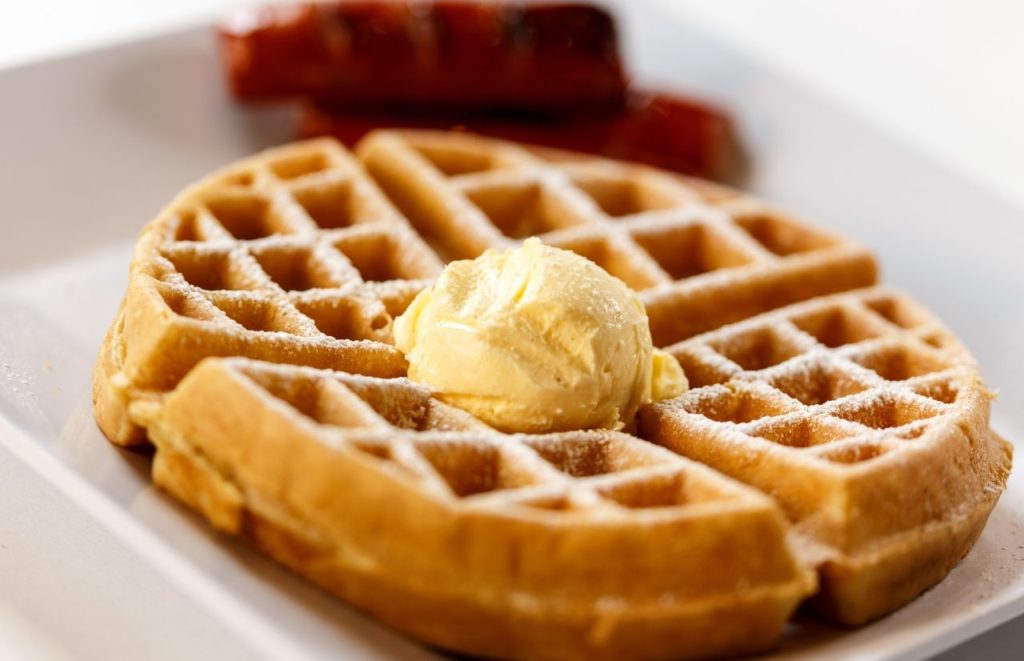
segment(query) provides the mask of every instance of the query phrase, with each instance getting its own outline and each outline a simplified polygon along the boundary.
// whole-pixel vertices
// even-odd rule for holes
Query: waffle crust
[[[367,136],[352,156],[332,140],[315,140],[270,150],[227,167],[185,191],[143,231],[133,258],[126,297],[101,349],[94,376],[94,409],[99,426],[114,444],[154,444],[153,481],[227,533],[245,536],[278,561],[401,631],[447,649],[488,656],[554,658],[703,657],[756,653],[776,644],[793,610],[805,599],[830,619],[856,626],[893,610],[943,578],[974,542],[1006,483],[1011,446],[989,429],[989,394],[967,349],[926,310],[898,292],[877,287],[874,258],[857,243],[821,230],[730,189],[644,167],[457,134],[388,130]],[[404,378],[406,360],[392,345],[391,322],[450,259],[469,257],[533,236],[591,259],[635,289],[648,309],[653,338],[680,361],[694,387],[684,396],[644,408],[630,434],[596,431],[531,436],[501,434]]]

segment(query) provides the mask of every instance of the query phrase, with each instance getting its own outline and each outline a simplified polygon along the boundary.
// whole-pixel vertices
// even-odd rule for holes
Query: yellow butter
[[[429,385],[442,400],[464,409],[501,431],[534,433],[595,428],[620,428],[631,420],[642,405],[656,399],[676,396],[686,390],[686,379],[678,363],[669,355],[653,349],[646,313],[636,294],[619,280],[582,256],[528,239],[520,249],[503,252],[489,251],[476,259],[453,262],[446,267],[434,286],[420,293],[394,326],[396,345],[408,357],[410,379]]]

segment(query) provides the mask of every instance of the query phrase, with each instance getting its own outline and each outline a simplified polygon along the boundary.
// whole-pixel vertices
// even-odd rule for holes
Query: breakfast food
[[[367,171],[434,250],[446,260],[476,257],[488,248],[507,248],[534,234],[545,243],[582,254],[637,291],[648,312],[654,345],[662,346],[772,308],[819,295],[874,284],[877,273],[873,255],[859,243],[809,225],[734,190],[638,166],[559,151],[545,151],[459,133],[381,131],[365,138],[356,149]]]
[[[668,348],[697,387],[678,399],[654,405],[643,411],[639,435],[748,483],[776,498],[794,523],[808,561],[819,568],[821,587],[811,605],[839,622],[856,626],[898,608],[941,579],[971,547],[1003,489],[1010,469],[1012,447],[989,429],[989,391],[982,382],[973,359],[941,323],[921,307],[897,292],[876,288],[814,299],[695,337]]]
[[[232,91],[241,99],[262,99],[299,96],[340,104],[344,109],[412,106],[420,110],[441,109],[551,112],[611,110],[622,105],[625,88],[613,18],[601,7],[585,2],[538,3],[444,0],[401,2],[374,0],[337,1],[236,8],[219,22],[218,34]]]
[[[167,391],[204,357],[237,355],[384,376],[404,375],[407,361],[390,343],[391,321],[441,271],[441,262],[363,172],[353,158],[334,141],[324,140],[278,149],[223,170],[182,193],[140,236],[133,259],[127,294],[106,339],[98,365],[94,397],[99,426],[116,444],[131,445],[145,442],[145,435],[128,414],[129,403]]]
[[[362,140],[356,161],[332,140],[318,140],[268,151],[223,169],[183,193],[144,230],[133,260],[127,296],[97,361],[94,396],[97,420],[112,442],[154,444],[153,480],[226,532],[247,536],[273,557],[389,624],[433,644],[470,654],[551,658],[717,656],[762,651],[777,641],[791,613],[806,598],[833,620],[856,625],[895,609],[943,577],[972,544],[1006,483],[1010,449],[988,426],[989,395],[968,352],[936,319],[904,296],[876,286],[874,258],[860,245],[795,220],[731,189],[638,166],[456,134],[382,131]],[[503,433],[407,375],[410,362],[397,347],[395,322],[452,260],[536,249],[542,243],[583,255],[630,287],[646,308],[653,344],[671,353],[691,381],[689,392],[642,407],[630,431],[576,429],[549,433]]]
[[[120,445],[144,443],[145,433],[126,412],[131,401],[165,393],[205,356],[240,356],[389,377],[406,373],[406,358],[391,344],[393,319],[440,273],[443,259],[476,257],[488,248],[512,248],[520,238],[539,233],[546,243],[584,255],[637,291],[648,312],[654,345],[661,346],[784,303],[875,283],[874,258],[863,246],[798,222],[732,190],[629,165],[553,152],[538,154],[512,144],[459,134],[381,131],[362,142],[363,160],[376,182],[333,140],[317,140],[272,150],[229,167],[185,191],[146,228],[136,247],[126,299],[104,343],[95,388],[97,418],[105,434]],[[404,207],[412,225],[393,205]]]
[[[730,120],[724,113],[708,104],[673,93],[633,91],[627,95],[623,108],[614,111],[578,113],[555,117],[472,113],[464,111],[425,113],[421,110],[358,111],[326,103],[308,103],[299,118],[297,132],[299,138],[334,137],[351,147],[373,130],[397,126],[425,129],[458,130],[546,147],[584,152],[607,157],[638,162],[690,175],[723,181],[734,178],[742,166]]]
[[[503,252],[489,251],[475,259],[449,263],[435,285],[421,292],[394,324],[395,343],[409,361],[408,377],[431,387],[437,396],[501,431],[539,433],[597,428],[620,429],[632,421],[641,405],[682,394],[686,381],[677,361],[659,354],[657,371],[646,313],[636,294],[594,263],[574,253],[541,244],[537,238],[529,238],[520,249]]]
[[[722,180],[737,176],[742,166],[728,116],[706,103],[677,94],[629,88],[621,67],[615,24],[605,9],[591,3],[460,1],[339,0],[323,2],[236,8],[219,22],[217,34],[229,88],[236,99],[249,102],[305,101],[296,131],[300,138],[332,136],[351,146],[372,130],[395,126],[462,130],[534,144],[638,161],[688,174]]]
[[[795,562],[782,516],[769,499],[696,463],[628,435],[610,431],[569,432],[549,435],[502,435],[431,397],[428,390],[401,379],[388,380],[235,359],[206,359],[164,400],[134,407],[157,447],[153,479],[230,534],[245,534],[273,557],[394,627],[436,645],[466,653],[519,658],[598,658],[703,656],[751,652],[771,646],[798,602],[814,588],[814,574]]]

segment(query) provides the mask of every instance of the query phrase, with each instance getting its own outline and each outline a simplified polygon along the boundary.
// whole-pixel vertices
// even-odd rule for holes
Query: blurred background
[[[630,0],[660,5],[729,38],[774,66],[780,66],[839,99],[852,111],[865,113],[897,134],[978,181],[1024,203],[1024,188],[1019,185],[1024,172],[1024,87],[1019,82],[1024,50],[1019,28],[1024,24],[1024,3],[1007,0],[833,0],[827,3],[810,0],[732,0],[726,3],[703,0]],[[30,2],[7,0],[0,1],[0,69],[117,41],[128,40],[211,19],[227,8],[246,3],[235,0],[179,0],[159,3],[112,0]]]

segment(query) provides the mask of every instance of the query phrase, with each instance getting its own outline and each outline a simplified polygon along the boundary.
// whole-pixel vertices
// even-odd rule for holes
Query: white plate
[[[116,449],[104,441],[92,422],[89,377],[94,355],[123,290],[130,249],[139,228],[183,186],[224,163],[288,137],[287,112],[237,109],[224,95],[208,28],[202,28],[0,73],[0,230],[0,473],[5,485],[0,514],[0,545],[0,593],[7,609],[35,625],[49,652],[87,657],[209,658],[427,657],[431,654],[285,572],[240,543],[214,534],[196,517],[150,486],[145,455]],[[1011,439],[1024,437],[1024,377],[1019,370],[1024,332],[1024,271],[1016,260],[1024,241],[1021,213],[815,94],[666,12],[628,17],[631,57],[642,74],[702,92],[733,110],[756,163],[749,183],[755,190],[808,217],[860,237],[879,252],[887,279],[927,303],[973,348],[989,381],[1003,391],[993,410],[994,427]],[[1018,470],[976,547],[942,584],[893,616],[851,633],[804,622],[782,649],[792,656],[815,654],[915,658],[938,652],[1024,612],[1024,488]]]

